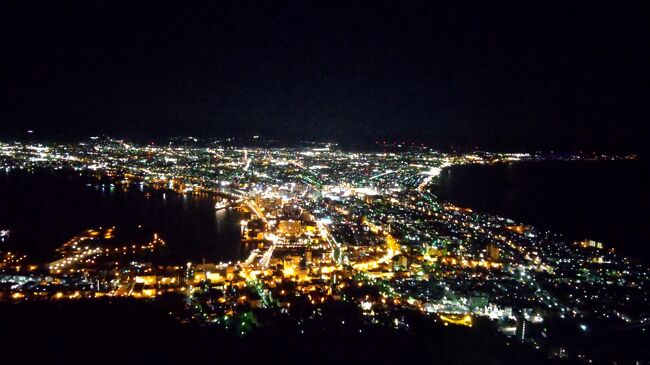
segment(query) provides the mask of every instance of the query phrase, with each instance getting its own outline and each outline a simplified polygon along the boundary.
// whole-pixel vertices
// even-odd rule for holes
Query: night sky
[[[146,141],[181,135],[212,137],[261,135],[290,142],[309,139],[337,141],[349,145],[364,145],[378,141],[413,141],[440,148],[533,149],[579,150],[586,149],[635,151],[644,148],[650,134],[650,7],[647,1],[481,1],[471,2],[287,1],[283,2],[211,1],[199,6],[197,2],[127,1],[87,1],[11,1],[0,4],[0,115],[2,139],[21,138],[32,128],[31,138],[73,140],[101,134]]]

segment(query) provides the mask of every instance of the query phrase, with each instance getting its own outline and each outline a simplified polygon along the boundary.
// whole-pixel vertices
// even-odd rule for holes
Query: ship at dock
[[[215,210],[217,210],[217,211],[233,207],[234,204],[235,206],[238,202],[231,199],[224,197],[220,197],[222,198],[218,198],[215,204]]]
[[[215,206],[215,210],[219,211],[224,209],[236,207],[244,201],[241,197],[226,193],[222,193],[217,195]]]

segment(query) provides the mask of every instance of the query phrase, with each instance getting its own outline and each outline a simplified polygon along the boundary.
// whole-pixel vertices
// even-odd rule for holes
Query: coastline
[[[441,202],[446,202],[462,207],[470,208],[482,213],[503,217],[532,226],[539,230],[551,231],[573,240],[594,239],[616,249],[632,259],[647,261],[650,257],[649,248],[638,247],[645,237],[630,237],[630,230],[637,234],[642,231],[641,222],[649,217],[642,207],[650,198],[643,190],[642,183],[631,178],[640,176],[639,171],[649,166],[645,159],[608,161],[598,160],[562,161],[543,161],[535,160],[486,164],[468,164],[445,167],[435,183],[427,188],[436,195]],[[587,204],[596,209],[572,209],[577,213],[569,214],[559,207],[569,208],[573,205],[582,207]],[[599,222],[591,225],[595,229],[591,232],[585,229],[589,224],[585,220]],[[612,231],[620,231],[622,240],[615,240]],[[619,172],[627,170],[622,177],[612,176],[612,172]],[[615,194],[622,195],[623,202],[615,202]],[[599,204],[596,200],[613,205],[609,207]],[[617,214],[611,210],[616,210],[624,218],[617,219]],[[524,204],[521,200],[528,200],[531,204]],[[598,219],[598,215],[604,215],[605,219]],[[556,176],[541,176],[550,173]],[[563,182],[554,183],[555,178]],[[586,199],[593,195],[593,201]],[[580,185],[577,180],[585,180]],[[535,212],[537,208],[544,212]],[[633,198],[638,193],[638,199]],[[629,210],[623,209],[629,205]]]

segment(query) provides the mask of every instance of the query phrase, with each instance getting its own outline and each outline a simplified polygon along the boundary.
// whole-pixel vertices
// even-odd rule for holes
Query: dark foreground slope
[[[217,363],[246,363],[321,364],[344,363],[385,364],[435,363],[498,364],[544,363],[544,359],[538,354],[514,345],[508,345],[487,327],[476,326],[472,328],[444,327],[423,322],[408,332],[379,328],[365,328],[361,331],[343,325],[325,330],[311,329],[302,333],[294,328],[273,327],[257,329],[245,337],[238,337],[217,327],[208,327],[181,323],[168,313],[171,308],[156,304],[126,300],[87,302],[83,301],[59,303],[39,302],[13,304],[0,303],[0,347],[4,348],[2,362],[11,360],[26,363],[46,362],[53,363],[189,363],[194,362]]]

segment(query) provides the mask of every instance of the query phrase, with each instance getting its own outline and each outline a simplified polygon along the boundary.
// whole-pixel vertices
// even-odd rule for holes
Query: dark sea
[[[647,179],[650,174],[650,166],[647,161],[635,160],[619,161],[560,161],[526,162],[492,165],[469,165],[452,167],[443,171],[439,184],[432,189],[442,199],[464,207],[469,207],[482,212],[495,214],[529,224],[541,229],[563,234],[569,239],[578,240],[587,238],[602,242],[608,247],[614,247],[619,253],[650,263],[650,185]]]
[[[87,229],[116,226],[118,235],[121,230],[131,230],[139,225],[152,234],[157,232],[167,243],[167,261],[182,263],[190,260],[199,261],[204,259],[209,262],[237,260],[245,257],[248,250],[240,244],[240,216],[237,212],[226,210],[214,211],[215,199],[209,196],[196,196],[152,189],[137,184],[126,187],[114,186],[91,177],[83,177],[71,171],[43,171],[29,172],[18,170],[0,171],[0,230],[11,230],[10,237],[0,244],[0,249],[20,252],[35,260],[52,258],[55,249],[71,238]]]

